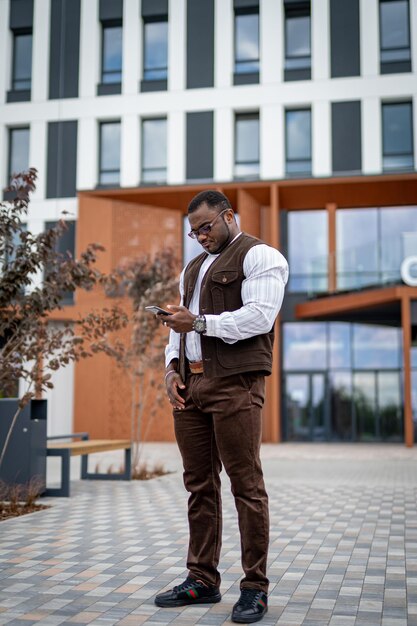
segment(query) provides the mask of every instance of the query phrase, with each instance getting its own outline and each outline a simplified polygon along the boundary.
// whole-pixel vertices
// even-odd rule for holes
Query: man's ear
[[[228,223],[232,223],[234,220],[234,214],[233,209],[228,209],[230,210],[226,213],[226,217],[228,218]]]

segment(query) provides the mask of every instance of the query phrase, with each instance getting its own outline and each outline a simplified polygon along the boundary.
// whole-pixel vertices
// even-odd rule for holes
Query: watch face
[[[206,327],[206,323],[204,318],[198,317],[197,317],[194,322],[194,329],[197,333],[201,333],[205,331]]]

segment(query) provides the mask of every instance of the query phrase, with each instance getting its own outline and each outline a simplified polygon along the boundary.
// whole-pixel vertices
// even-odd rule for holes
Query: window
[[[301,110],[286,110],[286,174],[290,176],[311,175],[311,112],[308,108]]]
[[[313,370],[325,370],[327,367],[327,331],[325,323],[317,322],[294,322],[283,324],[283,362],[284,370],[302,371]]]
[[[325,210],[303,211],[289,211],[287,220],[288,236],[288,258],[291,269],[288,288],[292,292],[303,292],[314,293],[328,290],[328,223],[327,214]]]
[[[235,63],[234,67],[235,77],[235,83],[250,82],[258,82],[259,78],[259,7],[252,7],[247,9],[240,9],[235,11],[235,39],[234,43],[235,49]],[[239,78],[240,75],[251,75],[249,81],[242,76]]]
[[[65,220],[65,229],[59,238],[55,241],[55,250],[61,257],[61,263],[69,256],[74,259],[75,255],[75,245],[76,221],[72,220]],[[62,305],[74,303],[74,291],[65,291],[61,293],[61,303]],[[45,224],[45,231],[55,228],[59,223],[56,221],[47,221]],[[45,274],[47,274],[48,270],[46,267]]]
[[[380,53],[381,73],[402,72],[411,71],[410,31],[409,18],[409,4],[408,0],[381,0],[379,5],[380,9]]]
[[[311,79],[311,61],[310,10],[310,2],[295,2],[297,3],[285,4],[285,80]]]
[[[336,263],[337,273],[337,286],[339,290],[359,288],[364,286],[377,284],[378,280],[378,210],[373,208],[363,208],[348,210],[338,210],[336,216],[337,259]]]
[[[357,369],[399,369],[401,366],[401,331],[399,328],[362,324],[353,324],[353,367]]]
[[[401,393],[401,330],[382,325],[366,324],[299,322],[288,322],[282,325],[283,349],[284,431],[287,439],[374,440],[399,441],[403,435],[403,411]]]
[[[398,170],[408,170],[413,168],[414,160],[413,149],[412,106],[411,102],[403,102],[401,103],[389,103],[382,105],[383,158],[383,168],[385,171]]]
[[[417,232],[417,207],[413,206],[351,209],[339,209],[336,214],[337,256],[336,262],[337,274],[337,286],[339,290],[360,288],[366,286],[401,282],[400,268],[404,258],[413,254],[416,248]]]
[[[145,183],[161,183],[166,182],[167,174],[167,123],[166,118],[153,119],[143,120],[142,125],[142,171],[141,180]]]
[[[234,172],[236,178],[259,177],[259,113],[252,113],[250,114],[237,114],[235,120],[235,165]]]
[[[158,16],[158,18],[144,20],[144,46],[143,57],[144,61],[143,72],[143,79],[146,81],[166,81],[168,74],[168,25],[167,16],[163,17]]]
[[[32,32],[18,32],[13,33],[13,55],[12,78],[12,82],[11,87],[12,91],[26,91],[31,90],[32,62]]]
[[[12,175],[28,169],[29,165],[29,142],[30,132],[28,127],[23,128],[13,128],[9,130],[9,149],[8,172],[8,182]]]
[[[99,176],[99,185],[120,185],[120,122],[115,121],[113,122],[100,123],[100,153]]]
[[[117,84],[121,83],[122,77],[122,34],[123,30],[121,24],[114,25],[110,25],[103,23],[102,28],[102,61],[101,84]]]

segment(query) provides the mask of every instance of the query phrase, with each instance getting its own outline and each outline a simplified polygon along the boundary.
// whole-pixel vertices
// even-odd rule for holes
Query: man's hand
[[[167,307],[173,314],[168,316],[159,314],[157,316],[160,321],[166,326],[178,333],[186,333],[193,330],[193,323],[197,316],[193,314],[184,306],[168,305]]]
[[[169,370],[166,374],[165,379],[167,394],[170,401],[174,409],[182,410],[185,406],[185,402],[179,393],[179,389],[185,389],[185,385],[181,378],[180,374],[174,370]]]

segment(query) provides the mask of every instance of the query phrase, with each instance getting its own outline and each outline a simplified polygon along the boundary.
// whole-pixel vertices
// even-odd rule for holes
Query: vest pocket
[[[239,272],[235,270],[224,269],[213,273],[211,277],[212,284],[211,289],[211,294],[214,314],[220,314],[226,311],[234,310],[236,308],[240,308],[235,306],[231,307],[230,298],[233,297],[234,291],[233,287],[231,290],[227,289],[228,285],[233,284],[239,277]]]
[[[231,283],[238,279],[239,273],[237,270],[229,270],[225,269],[220,271],[214,272],[211,277],[211,280],[216,283],[220,283],[222,285],[226,285]]]

